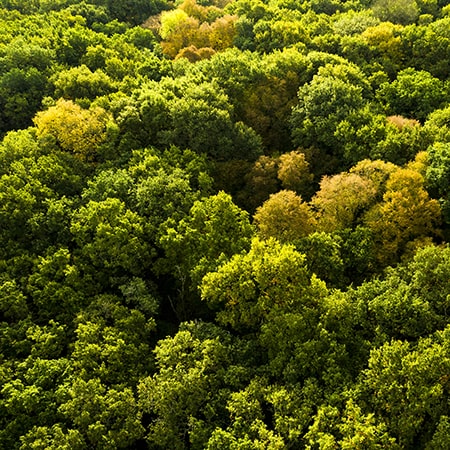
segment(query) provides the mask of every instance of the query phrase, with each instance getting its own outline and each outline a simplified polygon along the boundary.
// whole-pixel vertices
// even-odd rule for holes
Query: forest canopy
[[[384,449],[450,449],[450,319],[450,78],[450,3],[446,0],[177,0],[0,0],[0,397],[0,447],[10,450],[171,449],[175,450]]]

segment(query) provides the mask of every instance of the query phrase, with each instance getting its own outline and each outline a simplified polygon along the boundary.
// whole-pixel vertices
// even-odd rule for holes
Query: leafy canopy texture
[[[433,450],[450,448],[449,381],[450,237],[450,7],[447,0],[179,0],[0,0],[0,450],[318,450],[353,449]]]

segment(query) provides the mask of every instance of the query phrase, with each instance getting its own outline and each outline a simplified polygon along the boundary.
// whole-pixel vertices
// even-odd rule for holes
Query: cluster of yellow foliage
[[[284,242],[291,242],[306,236],[316,230],[331,232],[363,226],[372,231],[377,245],[376,258],[383,266],[394,262],[406,252],[414,250],[438,235],[441,222],[441,211],[438,201],[430,198],[424,186],[426,166],[426,152],[417,155],[415,160],[404,167],[399,167],[391,163],[363,160],[349,171],[332,176],[326,176],[321,180],[320,188],[310,202],[306,202],[293,191],[284,190],[272,195],[257,211],[254,217],[260,235],[265,238],[274,237]]]
[[[192,62],[209,57],[217,51],[221,51],[232,46],[235,35],[235,23],[238,17],[228,14],[224,14],[220,8],[213,6],[206,7],[199,5],[193,0],[185,0],[177,9],[163,12],[161,16],[161,24],[159,32],[162,39],[161,46],[165,54],[173,58],[185,57]]]
[[[94,107],[88,110],[82,108],[71,100],[60,99],[55,105],[44,111],[38,113],[34,119],[37,130],[38,136],[42,138],[53,138],[62,150],[72,153],[84,161],[91,162],[95,161],[98,149],[107,139],[107,125],[110,120],[110,115],[103,109],[98,107]]]

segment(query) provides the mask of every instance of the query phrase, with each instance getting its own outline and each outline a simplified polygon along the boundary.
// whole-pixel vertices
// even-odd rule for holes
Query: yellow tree
[[[364,222],[373,232],[378,245],[377,258],[382,265],[387,265],[398,261],[401,256],[408,250],[413,250],[422,244],[427,243],[439,234],[439,226],[441,222],[441,211],[438,201],[430,198],[424,187],[424,176],[420,173],[422,164],[420,159],[424,155],[420,154],[418,161],[403,168],[399,168],[391,174],[386,184],[386,191],[381,202],[376,204],[364,217]]]
[[[174,59],[183,48],[188,47],[196,42],[199,27],[199,23],[198,19],[189,16],[183,11],[179,9],[174,10],[161,13],[161,23],[160,34],[163,39],[161,46],[164,53]]]
[[[299,151],[293,151],[281,155],[279,159],[278,179],[281,181],[283,188],[292,190],[302,195],[310,187],[313,177],[309,170],[309,164],[305,157],[305,154]]]
[[[326,176],[322,179],[319,190],[312,200],[311,205],[317,212],[319,228],[324,231],[331,232],[348,228],[352,228],[356,225],[361,213],[372,205],[376,197],[376,189],[373,182],[369,178],[364,178],[355,173],[348,173],[345,172],[331,177]]]
[[[259,235],[265,239],[273,237],[282,242],[291,242],[301,238],[313,232],[315,227],[315,220],[312,212],[308,204],[299,196],[294,192],[287,190],[283,190],[273,195],[261,206],[257,210],[254,216],[254,220],[258,228]]]
[[[366,159],[359,162],[351,168],[349,172],[371,181],[376,191],[376,195],[377,199],[381,200],[386,188],[387,181],[392,173],[399,168],[394,164],[389,162],[385,162],[381,160],[370,160]]]
[[[367,28],[361,35],[362,39],[369,47],[374,57],[380,57],[384,62],[389,61],[391,66],[392,65],[396,66],[404,57],[401,39],[399,35],[403,27],[401,25],[393,24],[389,22],[383,22],[375,26]]]
[[[60,99],[55,106],[50,107],[48,110],[40,112],[34,118],[38,136],[42,138],[53,138],[62,150],[72,153],[84,161],[91,162],[95,161],[99,147],[106,142],[108,135],[108,125],[112,120],[109,114],[101,108],[97,107],[86,110],[69,100]]]
[[[224,50],[232,46],[235,35],[235,23],[238,17],[230,15],[224,15],[221,9],[214,6],[207,7],[199,5],[193,0],[185,0],[177,9],[170,11],[164,11],[161,15],[161,25],[159,33],[163,40],[161,44],[164,53],[173,58],[185,57],[192,61],[196,61],[203,58],[208,58],[216,51]],[[203,49],[207,49],[207,51],[200,51]]]

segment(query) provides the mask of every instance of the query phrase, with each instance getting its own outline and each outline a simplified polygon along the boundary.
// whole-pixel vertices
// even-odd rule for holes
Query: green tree
[[[342,255],[342,249],[343,243],[340,235],[316,231],[296,242],[296,248],[306,255],[307,265],[311,273],[314,273],[317,277],[326,282],[328,287],[339,287],[344,285],[344,261]]]
[[[112,17],[135,26],[141,24],[150,16],[157,13],[166,7],[165,1],[157,0],[128,0],[118,3],[113,0],[93,0],[94,4],[99,3],[106,6],[109,12]]]
[[[401,33],[402,41],[404,45],[405,55],[407,57],[406,64],[410,67],[429,72],[432,76],[437,77],[442,80],[446,80],[446,75],[448,71],[448,67],[446,62],[450,51],[450,40],[447,32],[450,21],[450,17],[444,17],[427,25],[413,26],[406,27]]]
[[[426,173],[426,183],[429,188],[431,194],[434,198],[438,198],[442,209],[443,218],[446,224],[450,224],[450,209],[448,185],[450,178],[450,144],[446,143],[436,143],[428,148],[428,158],[429,164]]]
[[[375,279],[362,284],[352,295],[360,305],[362,322],[372,340],[376,343],[382,343],[387,342],[391,339],[414,341],[421,337],[425,337],[434,332],[445,327],[447,322],[448,290],[444,281],[448,273],[448,247],[429,246],[418,250],[412,260],[388,271],[383,279]]]
[[[429,116],[428,119],[425,123],[424,128],[429,129],[431,134],[434,136],[436,142],[446,142],[450,141],[450,107],[446,107],[446,108],[434,110]]]
[[[136,403],[133,392],[130,388],[118,389],[108,388],[95,377],[87,381],[80,378],[72,381],[70,385],[62,385],[58,390],[59,395],[64,399],[57,410],[70,425],[68,430],[64,432],[65,440],[78,442],[81,448],[115,449],[128,448],[133,445],[143,437],[144,431],[141,421],[141,416]]]
[[[63,356],[66,338],[64,326],[52,321],[40,327],[29,322],[26,328],[26,336],[28,343],[28,354],[20,360],[14,360],[16,368],[11,365],[13,361],[9,361],[10,370],[7,378],[2,377],[1,406],[0,423],[1,421],[0,444],[4,448],[18,449],[20,444],[20,437],[25,434],[34,426],[49,426],[58,421],[57,407],[58,403],[58,396],[55,387],[62,383],[69,366],[69,360]]]
[[[90,201],[87,205],[80,208],[75,212],[69,229],[78,248],[74,252],[74,257],[78,262],[80,268],[93,282],[97,281],[99,287],[104,288],[116,284],[121,277],[128,276],[138,276],[144,274],[151,264],[154,250],[146,238],[145,224],[143,218],[127,208],[120,200],[112,198],[100,202]]]
[[[292,311],[313,309],[323,293],[323,284],[315,278],[310,279],[308,273],[305,262],[305,257],[289,245],[283,245],[272,239],[265,241],[254,239],[251,248],[248,253],[241,255],[236,255],[228,262],[223,265],[215,272],[211,272],[204,277],[201,288],[202,297],[213,310],[217,310],[217,321],[224,325],[229,325],[236,330],[245,331],[255,331],[264,323],[271,320],[275,315]]]
[[[228,395],[224,378],[226,368],[233,358],[230,349],[230,336],[215,325],[200,323],[184,323],[177,334],[160,341],[154,350],[158,371],[155,375],[143,379],[138,387],[140,409],[151,416],[147,438],[148,444],[157,448],[185,449],[190,448],[204,448],[209,436],[224,415],[224,402]]]
[[[199,154],[203,154],[220,161],[226,161],[235,158],[253,160],[262,152],[261,140],[253,130],[239,121],[235,121],[233,108],[224,92],[218,88],[216,83],[210,82],[199,83],[191,77],[181,77],[176,79],[167,78],[159,83],[149,83],[135,92],[134,99],[126,100],[126,106],[120,101],[114,109],[121,134],[122,130],[131,141],[134,148],[153,146],[164,148],[174,145],[180,148],[188,148]]]
[[[55,149],[40,145],[32,131],[8,133],[0,146],[0,182],[2,186],[2,192],[0,196],[0,220],[2,224],[0,234],[3,244],[3,257],[8,258],[18,253],[19,249],[36,252],[41,252],[50,245],[68,245],[67,234],[63,225],[67,223],[74,204],[70,197],[78,195],[83,187],[84,178],[88,172],[83,165]]]
[[[443,106],[448,98],[448,92],[443,82],[425,71],[417,71],[411,67],[398,73],[396,80],[391,83],[386,83],[380,86],[380,90],[377,94],[380,99],[385,103],[388,110],[391,114],[396,114],[414,118],[424,122],[431,112]]]
[[[373,450],[386,448],[395,449],[401,448],[396,443],[395,438],[389,435],[385,423],[377,421],[373,413],[364,414],[361,408],[353,400],[349,400],[346,404],[343,413],[338,408],[329,406],[322,406],[316,415],[313,423],[305,436],[310,448],[318,448],[323,449],[336,447],[347,450],[354,449],[368,449]]]
[[[27,280],[26,291],[32,301],[34,316],[40,322],[55,319],[63,323],[70,323],[75,315],[88,304],[89,298],[86,294],[90,291],[83,284],[79,268],[74,263],[72,255],[67,248],[59,248],[55,249],[50,247],[46,254],[40,257],[33,268]]]
[[[115,91],[115,86],[111,79],[100,68],[93,72],[85,65],[83,65],[69,69],[65,71],[59,71],[53,80],[55,88],[55,96],[71,100],[84,99],[93,100],[97,97],[109,94]]]
[[[291,117],[292,135],[292,140],[295,145],[303,148],[313,146],[323,149],[327,154],[327,159],[331,160],[330,164],[335,171],[342,156],[342,150],[336,146],[335,133],[340,123],[346,119],[349,114],[355,113],[363,107],[365,102],[362,87],[334,76],[325,73],[316,75],[311,82],[301,87],[298,92],[299,104],[293,108]]]
[[[191,317],[194,311],[189,310],[189,296],[196,294],[202,278],[206,273],[216,269],[224,262],[228,260],[234,255],[249,249],[253,230],[246,212],[238,208],[232,201],[231,197],[227,194],[221,192],[216,195],[195,202],[187,216],[178,222],[171,219],[163,226],[164,230],[160,237],[159,244],[165,251],[165,256],[160,263],[162,272],[171,274],[177,281],[179,292],[178,316],[182,318]]]
[[[145,376],[153,369],[153,359],[151,355],[151,347],[154,343],[155,320],[158,304],[149,294],[146,285],[136,279],[121,287],[123,298],[105,295],[101,295],[91,300],[89,306],[76,315],[75,339],[72,346],[71,361],[73,370],[77,377],[86,381],[97,379],[106,386],[111,386],[119,390],[125,386],[135,388],[140,377]],[[134,299],[130,294],[134,290]],[[144,312],[139,311],[136,306]]]
[[[393,341],[373,350],[369,359],[368,369],[364,371],[361,383],[362,398],[369,410],[386,423],[388,430],[402,448],[424,448],[435,432],[439,425],[444,425],[441,417],[446,415],[446,408],[448,396],[447,375],[449,361],[446,351],[448,344],[448,329],[438,332],[434,338],[423,338],[416,347],[407,342]]]
[[[31,125],[31,120],[34,114],[39,110],[43,96],[49,92],[49,86],[45,76],[37,68],[31,67],[27,69],[14,68],[5,73],[0,73],[0,107],[1,111],[0,120],[0,132],[4,132],[16,129],[25,128]]]

